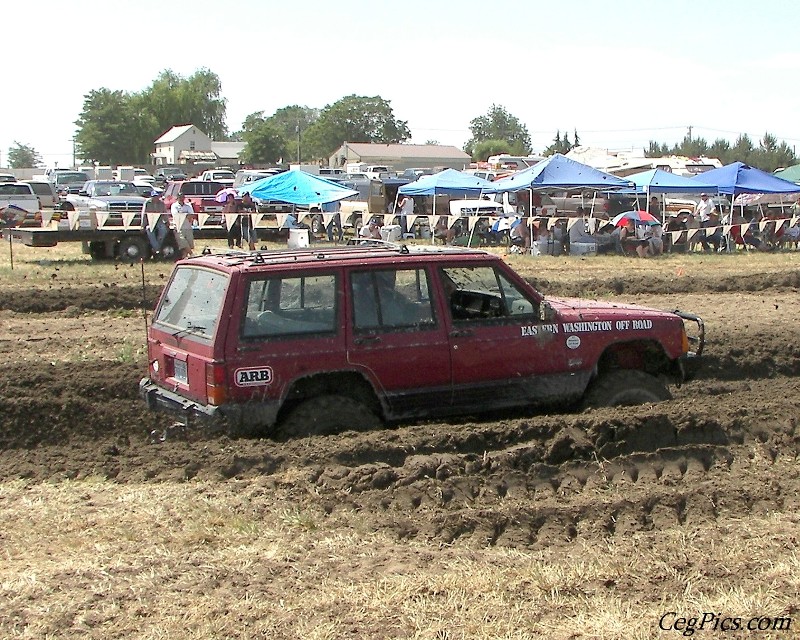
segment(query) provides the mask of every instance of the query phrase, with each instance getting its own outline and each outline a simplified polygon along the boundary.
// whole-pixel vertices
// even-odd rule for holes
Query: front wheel
[[[366,431],[377,428],[381,423],[380,418],[365,405],[350,397],[335,395],[324,395],[302,401],[299,405],[292,409],[282,421],[278,430],[280,435],[290,437],[330,434],[346,430]]]
[[[615,370],[602,375],[591,385],[584,398],[583,404],[585,408],[594,407],[605,407],[628,406],[666,401],[673,398],[669,390],[658,378],[639,370]]]

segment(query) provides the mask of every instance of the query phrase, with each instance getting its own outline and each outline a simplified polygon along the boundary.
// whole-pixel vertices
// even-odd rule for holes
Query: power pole
[[[692,140],[692,131],[693,127],[694,126],[690,125],[688,127],[688,138],[691,143]]]
[[[298,116],[296,129],[297,139],[297,162],[299,166],[301,159],[301,154],[300,131],[300,120]]]

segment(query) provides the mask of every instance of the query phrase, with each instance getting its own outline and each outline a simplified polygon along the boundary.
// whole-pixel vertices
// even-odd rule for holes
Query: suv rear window
[[[210,181],[186,181],[181,183],[180,192],[187,196],[215,196],[218,192],[224,188],[221,183]]]
[[[188,266],[177,268],[154,318],[154,322],[164,323],[182,333],[198,334],[210,338],[214,335],[227,288],[229,279],[227,274],[211,270]]]
[[[36,195],[43,195],[52,197],[54,195],[52,187],[50,183],[40,182],[29,182],[29,184]]]
[[[333,333],[336,329],[336,293],[338,289],[335,274],[321,274],[301,277],[279,277],[253,280],[249,285],[247,299],[247,306],[243,331],[243,338],[265,338],[316,333]]]

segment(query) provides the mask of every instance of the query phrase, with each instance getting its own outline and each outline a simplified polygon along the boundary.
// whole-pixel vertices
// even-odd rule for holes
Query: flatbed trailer
[[[146,230],[137,225],[121,226],[88,227],[68,228],[62,225],[44,227],[27,226],[17,227],[6,227],[2,229],[3,238],[19,242],[29,247],[53,247],[63,242],[80,242],[84,253],[89,254],[94,259],[119,259],[126,262],[133,262],[151,257],[152,253]],[[227,239],[227,228],[217,224],[193,228],[193,234],[196,241]],[[171,227],[158,258],[167,261],[174,261],[177,257],[177,245],[173,229]],[[283,233],[288,237],[288,231],[282,231],[276,223],[265,227],[263,218],[261,224],[256,226],[260,238]]]

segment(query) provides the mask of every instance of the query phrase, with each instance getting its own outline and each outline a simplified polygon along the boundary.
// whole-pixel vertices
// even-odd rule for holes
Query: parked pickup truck
[[[146,198],[140,196],[136,187],[132,182],[103,180],[90,180],[85,183],[78,194],[68,194],[61,206],[62,210],[69,211],[86,211],[103,213],[108,212],[109,216],[107,223],[112,226],[141,225],[141,211]],[[86,220],[91,222],[96,220],[95,216],[87,216]],[[129,221],[122,218],[127,214],[131,214]]]
[[[6,182],[0,184],[0,210],[9,207],[21,209],[32,214],[39,212],[41,208],[41,204],[33,189],[30,184],[18,182]]]

